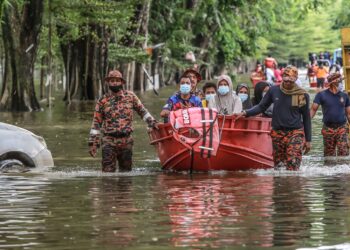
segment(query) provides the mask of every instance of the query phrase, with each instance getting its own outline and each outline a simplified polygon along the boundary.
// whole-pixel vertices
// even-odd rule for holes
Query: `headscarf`
[[[230,115],[234,113],[242,111],[241,110],[241,102],[239,98],[235,98],[232,88],[232,82],[231,78],[227,75],[220,75],[217,81],[217,88],[219,88],[219,83],[223,80],[224,80],[228,83],[229,87],[229,92],[225,95],[220,95],[218,92],[214,99],[210,101],[208,107],[211,108],[215,108],[217,109],[219,113],[223,114],[224,113]],[[237,109],[236,106],[236,102],[240,102],[238,103],[240,104],[237,103]],[[240,111],[236,110],[240,109]],[[226,110],[226,112],[223,111]]]
[[[332,92],[336,93],[338,90],[338,86],[336,84],[341,82],[342,81],[342,77],[340,73],[337,72],[335,73],[330,74],[327,78],[327,82],[329,83],[329,88]]]
[[[236,94],[238,95],[240,90],[243,88],[246,88],[247,90],[248,97],[247,100],[245,100],[242,104],[244,110],[247,109],[251,108],[252,107],[252,103],[250,97],[250,89],[247,84],[243,83],[242,83],[238,85],[236,89]]]
[[[262,99],[263,97],[263,91],[267,86],[271,86],[270,85],[268,82],[262,81],[256,84],[254,88],[254,92],[253,105],[258,105]]]
[[[298,86],[295,82],[298,78],[298,71],[296,67],[290,65],[285,68],[285,69],[283,73],[283,80],[288,79],[294,82],[292,89],[288,89],[284,88],[284,83],[281,84],[280,87],[281,90],[284,94],[293,96],[292,97],[292,106],[295,107],[301,107],[305,105],[306,105],[305,93],[308,93],[304,89]]]

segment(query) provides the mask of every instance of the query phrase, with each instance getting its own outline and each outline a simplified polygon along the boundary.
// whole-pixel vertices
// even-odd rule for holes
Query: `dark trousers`
[[[324,88],[324,86],[325,78],[317,78],[317,88]]]
[[[273,158],[275,167],[282,165],[286,166],[287,170],[297,170],[300,168],[302,157],[302,153],[304,142],[304,133],[303,129],[297,129],[293,130],[286,131],[282,130],[271,130],[271,134],[273,149]]]
[[[133,140],[131,136],[120,138],[109,136],[103,136],[102,141],[102,172],[116,172],[116,163],[118,160],[119,172],[132,171],[132,156]]]

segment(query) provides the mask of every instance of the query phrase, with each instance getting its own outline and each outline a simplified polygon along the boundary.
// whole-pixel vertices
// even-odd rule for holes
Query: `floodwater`
[[[0,176],[0,249],[206,249],[350,249],[350,167],[347,161],[330,166],[324,164],[322,156],[323,147],[320,132],[320,112],[313,122],[313,150],[304,158],[301,170],[295,172],[267,170],[244,172],[228,172],[196,173],[191,176],[187,173],[162,173],[155,150],[149,145],[145,124],[138,118],[135,122],[134,170],[129,173],[101,174],[100,169],[100,153],[95,160],[88,155],[87,140],[94,104],[71,104],[68,108],[57,98],[54,107],[38,113],[0,113],[0,120],[26,128],[44,137],[54,157],[55,165],[53,170],[39,169],[31,173],[17,174],[4,174]],[[161,91],[161,97],[156,100],[153,93],[146,93],[142,98],[147,107],[155,114],[159,114],[161,105],[174,90],[169,88]]]

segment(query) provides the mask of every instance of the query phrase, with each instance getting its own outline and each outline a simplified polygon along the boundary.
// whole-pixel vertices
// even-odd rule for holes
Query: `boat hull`
[[[159,124],[159,130],[152,130],[149,132],[150,144],[155,146],[163,169],[180,171],[187,170],[201,171],[224,170],[232,171],[254,169],[264,169],[273,167],[272,150],[272,144],[270,135],[271,119],[262,117],[242,118],[236,121],[234,116],[218,116],[219,127],[222,132],[221,140],[219,146],[216,156],[212,156],[209,158],[202,158],[199,153],[194,153],[193,160],[191,156],[191,149],[176,140],[173,136],[174,131],[170,124]]]

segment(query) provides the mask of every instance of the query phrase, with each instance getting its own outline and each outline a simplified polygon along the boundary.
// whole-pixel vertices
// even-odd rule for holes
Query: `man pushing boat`
[[[243,116],[247,117],[256,115],[263,112],[272,104],[274,104],[272,119],[272,127],[271,134],[273,150],[273,156],[275,168],[286,166],[287,170],[298,170],[301,164],[303,149],[305,155],[311,148],[311,121],[309,105],[309,96],[305,90],[300,87],[295,83],[298,78],[298,71],[296,67],[292,66],[287,66],[284,71],[283,76],[283,83],[279,86],[272,86],[258,105],[250,109],[242,111],[242,113],[238,115],[236,119],[238,119]]]

